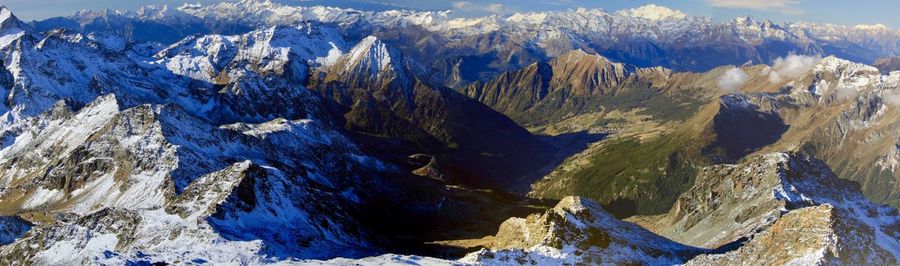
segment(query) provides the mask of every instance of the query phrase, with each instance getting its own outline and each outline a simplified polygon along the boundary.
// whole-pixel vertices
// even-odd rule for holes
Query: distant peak
[[[748,15],[747,16],[739,17],[735,18],[733,21],[738,24],[744,24],[746,25],[755,24],[757,23],[755,19],[752,16]]]
[[[183,10],[198,9],[204,7],[200,4],[196,3],[185,3],[178,7],[179,10]]]
[[[15,18],[15,17],[9,9],[5,6],[4,5],[0,5],[0,22],[3,22],[10,18]]]
[[[0,5],[0,30],[4,30],[12,28],[21,28],[21,23],[18,19],[6,6]]]
[[[620,15],[633,17],[637,17],[652,20],[675,19],[682,19],[688,16],[681,11],[668,8],[663,6],[659,6],[654,4],[647,5],[636,8],[624,10],[618,12]]]
[[[239,4],[244,5],[259,5],[268,6],[276,4],[270,0],[241,0],[239,3]]]

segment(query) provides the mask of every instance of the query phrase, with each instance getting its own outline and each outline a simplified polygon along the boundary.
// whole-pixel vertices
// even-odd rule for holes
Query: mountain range
[[[0,7],[0,257],[2,264],[307,264],[330,265],[364,264],[493,265],[524,264],[683,264],[706,265],[761,264],[897,264],[900,257],[900,75],[895,65],[900,52],[900,32],[881,25],[779,24],[747,17],[721,22],[654,5],[614,12],[597,9],[455,18],[447,12],[402,10],[368,11],[317,6],[293,6],[258,0],[246,0],[206,5],[148,6],[135,11],[81,11],[71,16],[23,23],[6,7]]]

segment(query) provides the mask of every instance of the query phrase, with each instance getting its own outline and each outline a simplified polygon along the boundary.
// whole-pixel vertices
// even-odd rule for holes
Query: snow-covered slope
[[[890,264],[897,258],[896,211],[869,203],[855,190],[834,179],[819,162],[785,154],[769,155],[763,162],[740,166],[749,171],[768,169],[754,198],[775,207],[759,217],[742,212],[734,216],[763,221],[745,224],[726,236],[694,228],[685,229],[706,239],[684,241],[710,247],[745,236],[760,236],[733,250],[713,250],[682,245],[606,214],[596,202],[571,196],[546,213],[504,222],[494,245],[458,262],[412,256],[388,255],[351,260],[382,253],[386,242],[374,229],[393,219],[418,218],[397,213],[468,213],[452,194],[467,188],[447,186],[443,182],[504,187],[537,168],[554,151],[510,119],[442,85],[443,71],[457,72],[460,83],[468,79],[464,70],[490,75],[496,66],[505,68],[559,54],[560,84],[571,85],[574,95],[604,95],[598,84],[618,85],[637,74],[652,72],[657,79],[668,79],[672,73],[661,68],[639,69],[588,53],[601,50],[645,64],[666,64],[689,68],[724,62],[772,59],[767,46],[774,41],[802,53],[838,52],[861,58],[896,53],[896,32],[882,27],[831,28],[820,25],[781,25],[744,18],[722,24],[655,5],[610,14],[601,10],[579,10],[453,20],[446,12],[388,11],[376,12],[320,7],[293,7],[266,1],[245,0],[211,5],[151,6],[134,12],[82,11],[71,18],[26,24],[1,7],[0,17],[0,159],[0,264],[118,264],[163,262],[189,264],[379,264],[402,263],[445,264],[562,263],[686,263],[696,254],[711,253],[701,258],[718,263],[750,253],[757,256],[780,255],[765,242],[809,216],[832,215],[811,224],[824,231],[811,238],[840,240],[810,247],[824,257],[865,252],[875,255],[855,261]],[[729,107],[741,108],[748,99],[771,103],[770,107],[818,106],[840,110],[828,118],[839,132],[867,132],[864,148],[895,139],[897,76],[828,57],[812,70],[786,80],[781,95],[722,98]],[[721,38],[728,41],[719,52],[739,50],[741,56],[680,61],[699,54],[719,55],[699,48]],[[896,174],[897,149],[878,150],[877,166]],[[832,51],[829,45],[846,42],[870,44]],[[166,45],[133,42],[137,36],[166,41]],[[739,171],[726,164],[708,171]],[[159,29],[159,36],[144,35],[146,29]],[[428,158],[428,166],[414,165],[416,159]],[[697,53],[667,54],[683,48]],[[696,193],[703,196],[712,190],[702,187]],[[71,29],[41,30],[54,25]],[[658,231],[677,240],[677,233]]]
[[[292,79],[305,79],[310,68],[325,65],[321,60],[344,44],[341,36],[300,26],[262,29],[243,36],[207,36],[188,39],[152,58],[143,55],[114,35],[80,35],[57,30],[40,36],[26,28],[1,35],[11,40],[0,52],[4,61],[2,90],[5,99],[0,130],[3,141],[0,151],[0,213],[23,216],[36,225],[4,217],[0,256],[5,263],[46,264],[160,261],[247,263],[302,258],[358,257],[374,254],[369,232],[352,216],[358,213],[365,193],[376,193],[380,174],[389,167],[361,152],[354,143],[332,128],[328,117],[318,113],[319,98],[304,88],[289,85]],[[229,73],[214,81],[212,72],[188,72],[205,66]],[[21,24],[12,16],[5,16],[4,29]],[[230,93],[214,91],[213,87],[230,86]],[[191,42],[207,42],[186,48]],[[282,107],[267,101],[284,102]],[[190,62],[185,64],[171,63],[180,60]]]
[[[400,108],[358,110],[353,115],[381,115],[373,112],[385,110],[410,129],[402,134],[432,130],[431,134],[464,144],[465,151],[480,154],[481,146],[506,145],[516,148],[542,145],[529,134],[501,115],[443,87],[432,87],[417,78],[422,69],[374,37],[358,42],[349,41],[334,27],[312,23],[266,27],[239,35],[192,36],[167,47],[132,43],[116,33],[102,32],[83,34],[60,30],[37,33],[9,15],[3,24],[9,44],[0,50],[3,61],[0,82],[4,99],[0,123],[0,214],[18,215],[36,225],[10,224],[3,241],[13,243],[0,247],[0,260],[9,263],[61,264],[65,263],[176,262],[255,263],[374,255],[387,240],[374,238],[374,222],[359,217],[384,201],[413,197],[426,199],[415,204],[391,206],[383,212],[432,211],[445,201],[446,188],[428,178],[402,180],[412,191],[405,191],[383,183],[413,175],[368,155],[348,136],[339,99],[353,104],[360,96],[374,100],[373,104]],[[375,155],[394,158],[386,152],[421,152],[394,148],[395,135],[382,140],[382,147]],[[352,93],[356,90],[376,92],[378,82],[399,100]],[[477,137],[468,129],[487,126]],[[310,81],[332,76],[327,85]],[[492,145],[469,144],[476,139]]]
[[[376,173],[384,167],[359,152],[349,140],[313,121],[295,121],[279,120],[259,125],[237,124],[220,128],[212,126],[174,106],[144,105],[121,110],[113,95],[100,97],[93,103],[72,114],[61,101],[51,112],[38,117],[12,145],[2,150],[4,170],[0,181],[6,188],[0,197],[4,207],[26,213],[67,214],[74,218],[40,226],[12,245],[1,248],[7,258],[53,264],[65,261],[93,262],[100,254],[111,253],[137,259],[144,254],[162,253],[160,260],[171,261],[198,258],[220,262],[268,257],[283,258],[331,258],[337,256],[357,257],[371,251],[364,232],[351,216],[363,176]],[[32,254],[23,251],[34,241],[40,241],[43,248]]]

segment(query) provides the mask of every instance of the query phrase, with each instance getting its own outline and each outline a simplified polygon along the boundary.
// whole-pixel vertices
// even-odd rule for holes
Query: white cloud
[[[857,89],[851,86],[841,84],[840,83],[835,90],[835,94],[837,98],[837,99],[841,100],[849,98],[853,96],[857,93]]]
[[[895,89],[893,90],[885,93],[884,97],[883,98],[884,102],[894,107],[900,108],[900,89]]]
[[[795,5],[800,3],[800,0],[707,0],[708,3],[714,7],[734,9],[749,9],[769,11],[775,11],[787,14],[803,14],[802,10],[798,9]]]
[[[801,55],[796,55],[792,54],[785,57],[776,59],[773,64],[769,73],[770,82],[777,83],[799,77],[801,75],[812,67],[822,59],[820,57],[816,57]]]
[[[738,68],[734,68],[729,70],[719,79],[718,83],[718,87],[723,90],[727,92],[735,92],[746,83],[748,79],[748,75]]]

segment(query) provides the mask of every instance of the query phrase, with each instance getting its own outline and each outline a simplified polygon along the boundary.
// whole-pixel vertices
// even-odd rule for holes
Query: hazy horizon
[[[773,1],[757,0],[746,1],[724,0],[699,0],[677,1],[671,0],[651,1],[647,0],[629,1],[604,1],[552,0],[525,4],[520,1],[504,0],[478,0],[437,2],[433,1],[391,0],[274,0],[279,3],[304,6],[320,5],[369,10],[403,9],[426,10],[451,10],[453,16],[464,17],[475,17],[493,14],[565,10],[580,8],[600,8],[611,12],[653,4],[681,11],[689,15],[709,17],[715,21],[724,21],[747,15],[763,20],[770,20],[778,22],[803,22],[826,23],[849,26],[864,24],[883,24],[893,29],[900,29],[900,18],[892,12],[900,9],[900,1],[877,0],[857,1],[852,2],[832,0],[817,1],[799,0],[777,0]],[[186,3],[210,4],[225,1],[207,0],[169,0],[108,1],[92,0],[75,1],[57,0],[9,0],[2,4],[11,9],[16,16],[26,21],[39,20],[61,16],[68,16],[80,10],[101,10],[105,9],[126,10],[134,10],[146,5],[162,5],[179,6]]]

